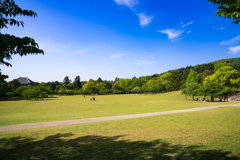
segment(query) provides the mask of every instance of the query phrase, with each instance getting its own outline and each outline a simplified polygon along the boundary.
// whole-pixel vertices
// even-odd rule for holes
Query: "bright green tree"
[[[140,78],[137,78],[133,80],[132,79],[131,88],[140,87],[142,84]]]
[[[187,95],[192,95],[192,97],[193,95],[192,100],[194,100],[194,96],[197,96],[199,92],[199,89],[201,85],[199,83],[195,82],[189,82],[191,83],[186,83],[186,86],[183,90],[182,88],[182,93],[186,94]]]
[[[240,20],[240,0],[208,0],[208,1],[213,3],[219,6],[217,6],[218,11],[216,11],[216,16],[221,17],[232,19],[233,17],[233,23],[238,24],[239,24]]]
[[[199,80],[198,73],[191,68],[189,74],[188,73],[188,77],[186,81],[186,82],[190,83],[191,82],[199,82]]]
[[[98,82],[91,79],[86,83],[85,83],[83,87],[81,88],[86,91],[90,91],[92,93],[99,93],[100,90],[105,90],[106,88],[105,89],[105,84],[103,83],[98,83]]]
[[[162,81],[166,81],[171,74],[169,71],[168,73],[166,73],[160,76],[160,80]]]
[[[181,87],[181,93],[185,95],[186,101],[187,99],[187,87],[185,82]]]
[[[213,75],[209,76],[206,77],[203,83],[204,85],[210,83],[215,82],[222,83],[226,86],[229,87],[238,87],[240,82],[240,75],[239,71],[238,71],[232,67],[228,66],[225,66],[221,68],[216,71]]]
[[[118,86],[122,88],[121,90],[123,90],[127,93],[129,93],[131,90],[131,86],[130,88],[132,80],[130,79],[126,79],[128,78],[124,79],[118,79],[120,80],[116,82]]]
[[[17,37],[13,35],[7,34],[3,34],[1,33],[1,29],[9,27],[7,25],[15,26],[15,25],[24,27],[24,22],[20,21],[18,21],[12,17],[19,15],[24,16],[36,17],[37,15],[36,13],[30,10],[24,10],[19,7],[13,0],[0,0],[0,60],[0,64],[8,66],[11,66],[11,64],[5,60],[10,60],[12,59],[12,55],[16,55],[17,54],[21,56],[25,56],[29,54],[44,54],[44,51],[40,49],[38,45],[35,41],[35,40],[29,37],[22,37],[24,38]]]
[[[157,77],[155,77],[151,79],[146,83],[148,86],[151,86],[155,84],[156,84],[156,82],[160,79]]]

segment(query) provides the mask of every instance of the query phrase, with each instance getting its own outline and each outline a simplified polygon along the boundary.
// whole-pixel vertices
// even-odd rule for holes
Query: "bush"
[[[99,94],[104,95],[108,94],[109,93],[108,90],[101,90],[100,89]]]

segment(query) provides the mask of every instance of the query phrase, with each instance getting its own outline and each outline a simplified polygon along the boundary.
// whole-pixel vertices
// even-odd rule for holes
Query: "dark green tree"
[[[66,76],[63,81],[63,83],[67,86],[70,82],[71,84],[71,81],[68,76]]]
[[[13,80],[9,82],[8,82],[11,87],[14,91],[19,87],[21,86],[21,83],[19,83],[18,79],[15,79]]]
[[[171,73],[168,78],[167,80],[169,84],[169,85],[172,89],[173,90],[179,90],[181,85],[183,84],[183,80],[181,75],[180,74],[177,70],[173,70],[175,71],[171,71]]]
[[[55,82],[50,82],[49,86],[51,89],[53,93],[56,89],[56,85]]]
[[[105,85],[106,90],[107,89],[111,89],[112,87],[112,83],[110,81],[104,80],[103,82]]]
[[[0,71],[0,96],[3,96],[6,91],[7,87],[7,82],[4,80],[8,78],[8,77],[7,75],[3,75],[1,72],[1,69]]]
[[[225,87],[220,91],[219,95],[224,97],[224,103],[227,99],[228,102],[228,96],[235,95],[236,93],[234,90],[234,88]]]
[[[31,10],[26,10],[22,9],[12,0],[0,0],[0,64],[8,66],[12,66],[11,65],[8,61],[12,59],[12,55],[14,55],[18,54],[21,56],[25,56],[29,54],[44,54],[44,51],[40,49],[38,45],[35,41],[35,40],[29,37],[22,37],[24,38],[17,37],[13,35],[7,34],[3,34],[1,33],[1,29],[5,28],[9,28],[6,26],[9,25],[14,26],[15,25],[24,27],[24,22],[20,21],[18,21],[12,17],[19,15],[24,16],[36,17],[37,15],[36,13]]]
[[[73,86],[74,90],[76,88],[82,89],[81,88],[80,76],[76,76],[76,78],[74,80]]]
[[[216,16],[221,17],[232,19],[233,17],[233,23],[238,24],[239,24],[240,20],[240,1],[238,0],[208,0],[208,2],[211,2],[219,6],[217,6],[218,11],[216,11]]]
[[[117,76],[114,81],[115,82],[117,82],[119,79]]]
[[[225,84],[216,82],[212,82],[204,85],[204,90],[205,94],[210,95],[211,95],[211,101],[214,101],[214,96],[218,96],[221,95],[221,92],[224,87],[224,85]]]
[[[204,79],[208,76],[212,74],[212,71],[207,69],[202,73],[201,72],[199,79],[200,77],[200,83],[203,84]]]
[[[231,64],[226,62],[218,62],[220,63],[215,63],[214,66],[214,70],[215,72],[222,67],[227,66],[231,66]]]
[[[99,77],[97,81],[100,83],[102,83],[104,81]]]

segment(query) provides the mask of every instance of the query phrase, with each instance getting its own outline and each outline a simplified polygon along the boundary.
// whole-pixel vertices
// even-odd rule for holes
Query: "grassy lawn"
[[[232,103],[214,102],[208,102],[210,103],[191,101],[186,101],[184,96],[178,90],[177,92],[165,93],[162,94],[144,95],[133,94],[129,95],[119,95],[95,96],[97,101],[89,101],[94,96],[86,96],[85,98],[82,96],[63,96],[58,98],[58,100],[55,98],[49,98],[48,100],[32,101],[27,100],[13,101],[0,101],[0,126],[19,124],[43,122],[78,119],[110,116],[123,115],[154,112],[175,110],[182,109],[192,108],[222,104],[230,104]],[[187,97],[190,99],[192,97]]]
[[[176,159],[189,160],[203,159],[212,160],[235,160],[240,159],[240,108],[220,108],[202,111],[141,118],[125,120],[111,121],[86,124],[73,125],[38,129],[23,130],[19,131],[5,132],[0,133],[0,159],[82,159],[125,159],[162,159],[171,160],[174,155]]]

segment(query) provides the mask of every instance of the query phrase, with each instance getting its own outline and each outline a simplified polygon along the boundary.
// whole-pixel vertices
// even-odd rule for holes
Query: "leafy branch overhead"
[[[7,66],[11,66],[10,62],[6,62],[6,60],[10,60],[12,59],[12,55],[18,54],[21,56],[31,54],[44,54],[44,51],[40,49],[38,45],[35,41],[35,40],[29,37],[24,37],[22,38],[14,36],[15,35],[3,34],[1,33],[1,29],[6,28],[8,29],[7,25],[15,26],[14,25],[25,27],[24,26],[24,22],[20,21],[18,21],[12,17],[18,16],[16,15],[25,16],[36,17],[37,15],[36,13],[31,10],[26,10],[22,9],[12,0],[3,0],[5,1],[0,0],[0,64],[6,65]]]
[[[16,19],[11,18],[11,17],[15,17],[17,15],[25,16],[36,17],[37,15],[36,13],[31,10],[25,10],[21,9],[18,5],[17,6],[13,0],[3,0],[5,1],[0,1],[0,29],[5,28],[3,27],[8,28],[7,26],[9,23],[12,27],[12,25],[16,25],[19,26],[21,24],[22,27],[24,27],[24,22],[15,20]],[[6,18],[9,16],[10,18]]]
[[[220,17],[229,18],[229,19],[233,18],[233,23],[238,24],[240,23],[240,0],[208,0],[208,2],[211,2],[219,6],[217,6],[218,11],[216,11],[216,16]]]

